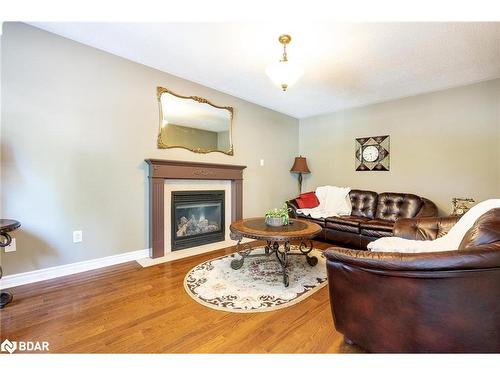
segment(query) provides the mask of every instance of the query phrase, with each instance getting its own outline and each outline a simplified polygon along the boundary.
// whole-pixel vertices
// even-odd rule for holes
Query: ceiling
[[[298,23],[291,24],[269,23],[47,23],[30,23],[38,27],[131,60],[204,85],[297,118],[301,118],[487,80],[500,77],[500,22],[490,23]],[[265,66],[281,57],[281,47],[277,39],[281,33],[290,33],[293,39],[288,48],[289,59],[297,61],[304,67],[305,73],[298,83],[285,92],[273,85],[265,73]]]

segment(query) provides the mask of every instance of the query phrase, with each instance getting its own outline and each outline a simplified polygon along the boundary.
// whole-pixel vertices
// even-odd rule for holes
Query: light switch
[[[260,166],[264,166],[264,159],[260,159]]]
[[[12,240],[10,244],[4,248],[4,250],[6,253],[9,252],[15,252],[16,250],[16,239],[14,238],[12,238]]]
[[[73,231],[73,243],[78,243],[83,241],[83,234],[81,230],[77,231]]]

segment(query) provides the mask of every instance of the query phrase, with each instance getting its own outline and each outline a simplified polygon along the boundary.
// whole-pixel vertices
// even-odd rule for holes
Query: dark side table
[[[20,227],[21,223],[15,220],[5,219],[0,219],[0,247],[3,248],[10,245],[12,238],[9,233]],[[2,309],[11,302],[13,297],[11,293],[2,291],[0,294],[0,309]],[[0,267],[0,279],[3,275],[1,264]]]

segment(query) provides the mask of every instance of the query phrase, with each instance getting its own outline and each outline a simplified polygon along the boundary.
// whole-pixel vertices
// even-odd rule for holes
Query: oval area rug
[[[318,264],[312,267],[307,262],[305,256],[295,255],[289,256],[288,274],[289,278],[289,287],[284,287],[281,267],[275,254],[265,255],[263,247],[256,247],[250,254],[258,254],[262,256],[246,258],[242,267],[236,271],[230,267],[231,260],[242,258],[236,253],[227,255],[203,262],[189,271],[184,280],[184,286],[187,293],[196,301],[201,304],[214,309],[239,313],[265,312],[288,307],[299,302],[319,290],[327,284],[327,279],[325,259],[321,251],[314,248],[309,255],[318,257]],[[291,245],[292,252],[298,252],[298,246]]]

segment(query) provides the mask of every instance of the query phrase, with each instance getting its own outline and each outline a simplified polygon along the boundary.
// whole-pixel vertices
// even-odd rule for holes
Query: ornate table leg
[[[241,268],[243,266],[244,260],[247,256],[248,257],[252,249],[250,245],[246,244],[241,244],[243,237],[230,233],[230,238],[233,240],[237,240],[236,249],[237,253],[242,257],[239,259],[233,259],[230,264],[232,269],[236,270]],[[242,247],[246,249],[242,251]]]
[[[307,263],[311,266],[313,266],[317,265],[318,261],[317,257],[315,256],[309,256],[309,254],[313,249],[313,241],[309,239],[309,249],[304,241],[301,241],[299,248],[300,252],[306,256]]]
[[[279,262],[282,267],[283,275],[283,280],[285,287],[289,287],[289,277],[287,273],[288,261],[288,253],[290,250],[290,243],[286,240],[283,245],[283,251],[279,251],[279,245],[276,241],[274,244],[276,256]]]
[[[0,309],[2,309],[8,304],[12,301],[13,297],[12,293],[5,291],[1,291],[0,294]],[[1,265],[0,267],[0,276],[2,272],[2,270]],[[0,277],[1,279],[1,275]]]
[[[279,248],[279,243],[276,241],[275,241],[272,246],[273,252],[278,252]]]
[[[11,293],[6,291],[2,291],[1,293],[0,291],[0,309],[2,309],[13,300],[13,296]],[[0,247],[4,247],[9,246],[12,240],[11,236],[7,233],[1,233],[0,236]],[[0,267],[0,279],[1,279],[3,275],[3,271],[1,265]],[[4,239],[1,238],[4,237]]]
[[[265,253],[268,257],[270,255],[272,246],[272,241],[268,240],[265,242],[267,242],[265,246]]]

